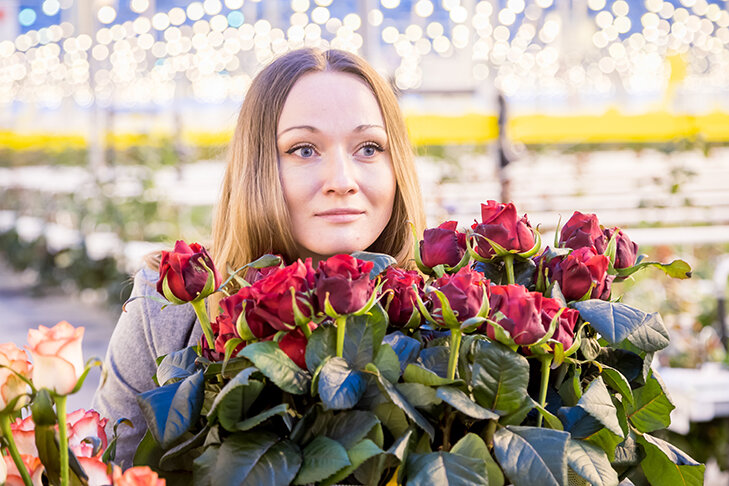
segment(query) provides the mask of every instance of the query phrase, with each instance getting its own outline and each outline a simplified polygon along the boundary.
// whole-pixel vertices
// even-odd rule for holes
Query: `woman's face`
[[[389,221],[394,203],[396,184],[384,121],[375,97],[369,88],[354,75],[340,72],[317,72],[304,75],[294,85],[285,103],[278,122],[277,137],[280,176],[287,207],[291,217],[293,235],[301,258],[312,257],[316,260],[340,253],[348,253],[368,248],[379,236]]]

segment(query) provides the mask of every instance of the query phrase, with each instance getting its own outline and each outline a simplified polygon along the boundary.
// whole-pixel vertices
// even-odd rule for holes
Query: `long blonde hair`
[[[392,215],[384,230],[368,250],[393,255],[401,266],[412,267],[413,243],[408,221],[413,223],[419,235],[425,224],[423,205],[414,164],[414,154],[407,135],[407,129],[394,92],[384,79],[362,58],[349,52],[333,49],[325,51],[305,48],[292,51],[278,58],[265,68],[254,78],[242,104],[234,134],[228,150],[228,160],[213,223],[211,252],[217,268],[224,274],[227,268],[237,268],[266,253],[281,254],[288,262],[298,257],[279,175],[276,138],[278,121],[289,92],[296,82],[306,73],[326,71],[349,73],[358,76],[372,91],[379,105],[385,124],[397,186]],[[218,298],[209,303],[213,313],[217,313]]]

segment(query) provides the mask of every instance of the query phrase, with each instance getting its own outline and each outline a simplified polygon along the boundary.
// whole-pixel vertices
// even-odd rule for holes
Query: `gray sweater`
[[[115,462],[126,468],[131,466],[136,447],[148,428],[136,400],[136,395],[157,387],[152,378],[156,371],[156,358],[197,343],[202,333],[191,305],[171,305],[163,309],[161,303],[145,298],[130,302],[120,317],[110,341],[105,360],[101,383],[94,396],[93,407],[103,417],[109,418],[107,433],[110,439],[114,423],[120,418],[128,418],[134,425],[133,429],[123,425],[118,428],[119,435]],[[154,270],[144,267],[135,277],[132,296],[153,296],[161,299],[155,288],[159,273]]]

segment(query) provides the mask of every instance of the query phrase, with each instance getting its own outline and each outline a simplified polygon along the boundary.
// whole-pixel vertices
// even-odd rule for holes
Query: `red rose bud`
[[[575,309],[565,308],[558,318],[558,323],[554,333],[551,338],[563,344],[563,350],[568,350],[574,341],[574,333],[577,320],[579,316],[579,312]],[[541,318],[545,331],[549,330],[552,320],[562,306],[557,300],[549,298],[543,298],[541,304]]]
[[[225,298],[221,300],[220,305],[224,314],[228,315],[233,326],[237,327],[245,303],[245,314],[243,317],[253,337],[257,339],[265,339],[275,334],[276,330],[266,321],[256,317],[253,312],[258,296],[256,287],[242,287],[237,293]],[[244,339],[250,338],[250,336],[239,336]]]
[[[575,211],[573,215],[561,229],[559,242],[561,246],[567,247],[573,249],[577,249],[585,247],[597,246],[607,242],[600,227],[596,214],[585,214]]]
[[[608,243],[617,231],[616,240],[616,251],[614,263],[614,268],[619,269],[631,267],[635,264],[638,252],[638,245],[630,240],[630,239],[623,231],[616,227],[603,230],[604,238],[599,243],[595,245],[596,249],[599,253],[604,253]]]
[[[221,283],[221,279],[207,250],[196,242],[188,246],[184,241],[178,240],[175,245],[174,251],[170,252],[162,251],[159,272],[160,276],[157,285],[157,291],[174,304],[181,304],[205,298],[216,290]]]
[[[550,263],[550,280],[558,282],[564,296],[568,301],[581,299],[587,292],[593,286],[590,298],[607,299],[610,292],[610,285],[615,276],[607,276],[607,269],[610,261],[607,256],[597,253],[594,247],[584,247],[573,251],[562,259],[555,258]]]
[[[420,258],[424,266],[431,268],[441,264],[451,267],[455,267],[462,259],[466,250],[465,234],[457,231],[457,221],[446,221],[436,228],[426,229],[423,233],[423,239],[419,243]]]
[[[294,289],[298,308],[305,316],[311,316],[313,303],[310,291],[315,287],[315,272],[311,263],[311,259],[306,259],[305,263],[299,260],[292,264],[269,273],[257,281],[252,286],[256,295],[256,300],[250,311],[251,319],[267,323],[275,329],[281,331],[287,331],[296,327],[291,289]]]
[[[212,361],[222,361],[225,356],[225,346],[228,341],[235,338],[240,338],[236,330],[235,325],[228,314],[223,313],[217,316],[215,321],[211,323],[212,332],[215,338],[214,349],[210,349],[204,336],[201,336],[200,343],[202,351],[202,355],[206,358]],[[235,356],[246,344],[241,342],[233,351],[232,356]]]
[[[279,348],[287,354],[297,366],[303,369],[307,369],[305,359],[306,346],[308,341],[301,328],[296,328],[296,329],[285,334],[278,342]],[[310,330],[314,330],[317,326],[313,323],[309,323]]]
[[[514,342],[519,345],[531,345],[543,338],[549,329],[549,324],[543,326],[541,313],[542,309],[543,295],[537,292],[529,292],[524,286],[511,284],[491,287],[490,303],[491,307],[490,313],[493,320],[508,332]],[[492,324],[485,324],[487,335],[492,339],[496,339],[496,332]],[[505,316],[496,321],[495,315],[500,312]]]
[[[503,204],[490,200],[485,204],[481,204],[482,222],[473,225],[472,228],[476,234],[480,235],[484,238],[476,237],[477,245],[476,250],[481,257],[489,259],[495,255],[495,251],[485,238],[492,241],[508,251],[515,251],[519,253],[526,253],[535,246],[534,232],[525,214],[520,220],[513,203]]]
[[[316,276],[316,292],[320,308],[325,310],[325,303],[328,295],[329,303],[337,314],[351,314],[363,308],[370,298],[375,287],[375,283],[370,277],[370,272],[374,266],[373,262],[360,260],[350,255],[339,254],[320,262]]]
[[[387,268],[383,288],[383,292],[390,290],[393,297],[389,298],[389,304],[387,309],[391,325],[401,327],[407,324],[415,308],[417,310],[416,295],[423,296],[422,288],[424,284],[422,276],[416,271],[408,271],[391,266]],[[417,294],[412,287],[414,283],[417,287],[419,292]]]
[[[462,322],[478,315],[484,302],[484,292],[488,297],[490,289],[489,282],[482,274],[468,267],[463,267],[456,273],[452,275],[446,274],[433,283],[433,287],[441,292],[446,298],[458,322]],[[441,301],[435,292],[428,292],[427,297],[431,304],[430,314],[437,324],[448,327],[448,323],[444,317]]]

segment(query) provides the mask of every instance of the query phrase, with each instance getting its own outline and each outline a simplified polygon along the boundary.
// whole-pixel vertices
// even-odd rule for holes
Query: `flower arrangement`
[[[178,242],[173,252],[163,252],[158,289],[169,305],[192,305],[204,332],[199,344],[159,358],[156,380],[160,386],[137,397],[149,428],[134,457],[135,466],[146,467],[175,484],[215,485],[222,484],[484,484],[545,485],[580,484],[703,484],[704,466],[651,433],[668,426],[673,405],[651,363],[654,353],[668,345],[669,337],[659,315],[626,305],[612,295],[612,284],[647,266],[658,267],[671,277],[689,278],[691,268],[680,259],[666,264],[645,261],[630,238],[618,228],[602,228],[595,216],[576,212],[556,235],[553,247],[542,248],[539,232],[509,204],[492,201],[482,205],[482,220],[463,233],[451,221],[414,236],[417,271],[398,268],[392,256],[363,252],[329,257],[314,267],[310,259],[288,263],[269,254],[234,271],[224,280],[201,245]],[[55,382],[32,394],[34,405],[50,397],[58,404],[61,390],[52,391]],[[225,295],[212,319],[204,300],[217,291]],[[113,463],[113,437],[107,444],[102,462]],[[56,484],[53,467],[40,457],[51,483]],[[106,468],[107,479],[115,482],[122,471]],[[34,408],[36,445],[39,425]],[[59,426],[60,443],[68,439]],[[19,397],[14,410],[26,404]]]

